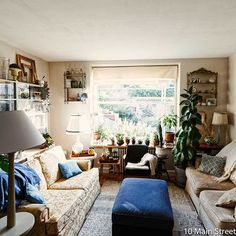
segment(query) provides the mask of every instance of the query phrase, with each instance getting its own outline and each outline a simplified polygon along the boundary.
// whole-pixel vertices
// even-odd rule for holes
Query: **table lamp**
[[[11,230],[15,232],[18,229],[11,229],[19,227],[22,228],[22,213],[16,213],[15,204],[15,195],[14,160],[14,156],[15,152],[22,150],[28,149],[39,145],[45,142],[45,140],[39,131],[35,127],[23,111],[7,111],[3,112],[0,112],[0,154],[8,154],[9,163],[8,174],[8,195],[7,212],[7,216],[0,219],[1,233],[6,231],[6,232]],[[5,221],[7,221],[7,224],[4,229],[2,228]]]
[[[217,129],[217,143],[220,144],[220,127],[223,125],[227,125],[228,123],[228,117],[226,112],[214,112],[213,114],[212,125],[218,126]]]
[[[90,128],[87,116],[85,115],[77,114],[75,115],[71,115],[66,129],[66,133],[69,134],[73,135],[77,135],[77,139],[73,146],[72,145],[72,150],[75,154],[77,153],[81,153],[81,152],[83,149],[83,145],[80,141],[80,134],[88,133],[90,129]]]

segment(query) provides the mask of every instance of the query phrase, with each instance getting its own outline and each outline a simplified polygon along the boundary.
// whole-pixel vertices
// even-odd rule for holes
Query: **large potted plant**
[[[165,129],[165,142],[169,143],[173,143],[174,139],[174,135],[173,128],[175,128],[177,125],[177,116],[171,113],[169,114],[164,115],[161,119],[163,125]]]
[[[199,147],[199,142],[201,135],[196,125],[201,123],[201,116],[198,112],[196,106],[202,99],[200,95],[193,91],[193,87],[188,88],[185,93],[180,95],[183,99],[180,104],[182,107],[181,109],[180,126],[176,134],[176,142],[172,152],[174,159],[176,175],[176,181],[177,185],[184,187],[186,182],[185,170],[189,163],[194,161],[197,152]]]

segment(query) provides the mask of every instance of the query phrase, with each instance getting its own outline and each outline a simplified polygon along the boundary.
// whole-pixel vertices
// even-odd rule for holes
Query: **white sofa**
[[[210,175],[198,171],[192,167],[187,167],[186,172],[187,180],[185,189],[190,196],[198,212],[199,217],[203,223],[206,229],[209,230],[209,234],[216,235],[217,232],[216,229],[231,230],[236,229],[236,223],[235,208],[229,208],[219,207],[215,205],[218,200],[226,191],[236,187],[235,182],[236,184],[235,176],[236,178],[236,168],[234,171],[232,167],[236,167],[236,141],[233,141],[222,149],[216,156],[226,156],[227,158],[225,168],[225,180],[221,182],[216,181],[214,177]],[[231,173],[228,176],[227,173]],[[223,233],[218,235],[224,235]]]
[[[77,235],[84,221],[85,217],[95,200],[100,191],[99,176],[98,168],[90,168],[90,161],[81,160],[77,163],[83,171],[81,174],[64,180],[58,167],[58,163],[67,162],[66,158],[62,149],[59,145],[46,151],[27,163],[31,167],[38,173],[42,181],[40,185],[40,191],[46,200],[46,204],[33,204],[26,201],[17,211],[27,211],[32,213],[35,218],[35,224],[33,228],[30,232],[30,235],[38,236],[49,235],[59,235],[72,236]]]

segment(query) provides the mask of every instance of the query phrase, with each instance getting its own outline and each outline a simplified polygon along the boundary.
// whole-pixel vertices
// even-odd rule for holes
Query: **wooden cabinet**
[[[207,70],[203,68],[199,68],[201,69],[195,71],[187,73],[187,82],[188,88],[193,85],[193,90],[202,96],[202,101],[197,105],[202,106],[216,106],[217,104],[217,83],[218,73]]]
[[[82,69],[78,70],[70,69],[72,70],[67,70],[64,74],[64,93],[65,103],[72,102],[85,102],[87,98],[87,93],[85,92],[86,84],[86,73],[84,73]]]

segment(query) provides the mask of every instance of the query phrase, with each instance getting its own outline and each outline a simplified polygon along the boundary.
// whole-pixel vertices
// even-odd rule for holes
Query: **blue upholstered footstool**
[[[119,191],[116,197],[112,211],[112,236],[137,235],[149,235],[172,236],[172,230],[174,225],[172,208],[169,197],[167,185],[166,181],[153,179],[127,178],[122,183]]]

